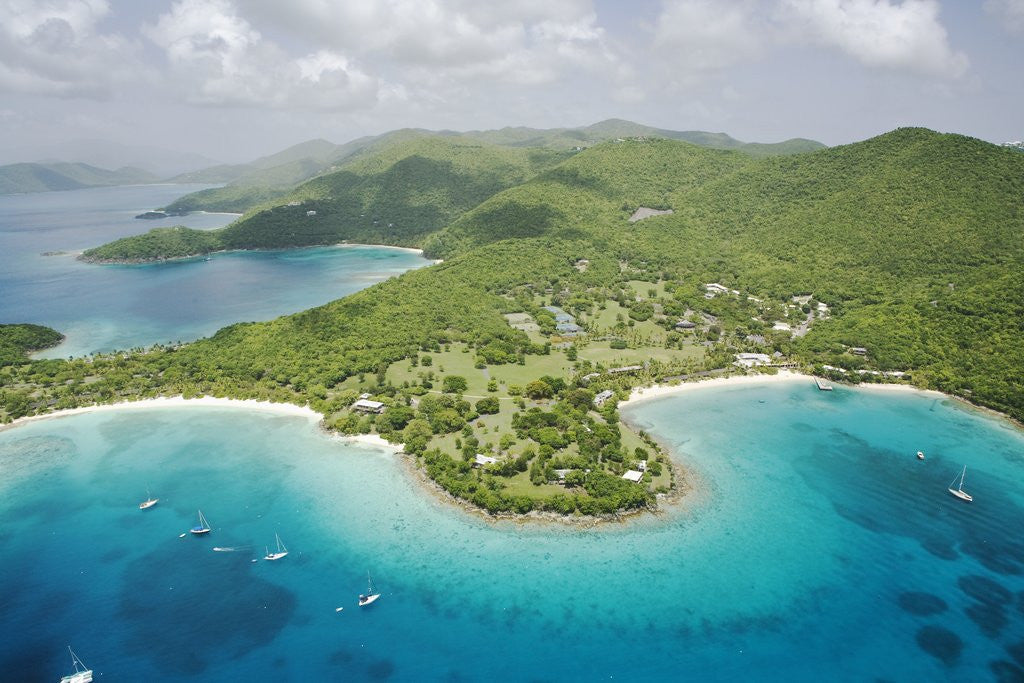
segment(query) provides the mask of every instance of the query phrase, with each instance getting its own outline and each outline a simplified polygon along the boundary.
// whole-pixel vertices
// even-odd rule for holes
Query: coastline
[[[107,259],[88,257],[84,253],[87,249],[66,252],[81,262],[96,265],[142,265],[186,261],[221,254],[244,252],[284,251],[291,251],[304,249],[338,247],[366,247],[404,251],[422,257],[432,265],[443,262],[443,259],[431,259],[424,256],[423,249],[382,244],[338,242],[330,244],[309,245],[286,247],[222,249],[168,258]]]
[[[21,417],[7,424],[0,425],[0,431],[13,428],[33,422],[95,412],[106,412],[118,410],[141,410],[159,408],[197,406],[242,408],[285,415],[303,417],[311,421],[320,422],[324,416],[310,408],[288,403],[279,403],[249,399],[232,399],[207,396],[187,399],[180,395],[172,397],[162,397],[81,407],[56,411],[40,415]]]
[[[619,409],[637,404],[646,401],[703,389],[726,386],[738,386],[752,384],[804,381],[813,380],[811,375],[783,369],[774,374],[737,375],[726,377],[703,378],[697,381],[690,381],[672,385],[668,384],[646,386],[634,388],[627,399],[618,403]]]

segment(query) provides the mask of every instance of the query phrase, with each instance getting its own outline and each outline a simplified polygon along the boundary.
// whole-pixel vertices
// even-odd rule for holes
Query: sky
[[[744,141],[771,142],[802,136],[833,145],[862,140],[900,126],[915,125],[1000,142],[1024,139],[1024,0],[13,0],[0,0],[0,163],[63,157],[88,140],[110,145],[147,146],[199,154],[218,161],[243,162],[308,139],[323,138],[338,143],[403,127],[474,130],[511,126],[576,127],[615,117],[668,129],[725,132]]]

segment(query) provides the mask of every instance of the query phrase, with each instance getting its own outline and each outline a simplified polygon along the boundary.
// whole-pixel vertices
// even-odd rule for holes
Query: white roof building
[[[735,355],[736,358],[735,365],[748,368],[751,367],[763,365],[767,365],[771,363],[771,358],[767,354],[755,353],[740,353]]]
[[[352,410],[362,412],[383,413],[385,406],[385,404],[381,402],[364,399],[358,399],[351,407]]]
[[[594,397],[593,401],[594,405],[600,407],[609,399],[614,395],[614,391],[610,390],[604,390],[599,393]]]
[[[643,477],[643,473],[635,470],[627,470],[622,476],[623,479],[637,483],[641,481]]]
[[[476,454],[474,462],[475,466],[482,466],[492,464],[494,464],[498,462],[497,458],[483,455],[484,454]]]

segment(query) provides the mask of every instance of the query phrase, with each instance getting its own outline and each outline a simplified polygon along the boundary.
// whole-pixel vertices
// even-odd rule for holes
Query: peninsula
[[[61,409],[158,396],[216,396],[295,403],[325,415],[325,426],[345,434],[375,434],[403,448],[427,476],[454,496],[493,513],[601,514],[657,507],[657,495],[683,485],[662,448],[620,421],[616,405],[636,387],[722,374],[797,368],[838,381],[901,382],[943,391],[1021,419],[1024,415],[1024,355],[1014,333],[1024,315],[1024,155],[971,138],[908,127],[855,144],[792,155],[756,156],[647,135],[617,139],[570,152],[506,148],[428,136],[359,159],[363,175],[348,169],[314,178],[273,203],[252,209],[223,231],[166,230],[114,244],[93,258],[163,258],[222,248],[287,247],[349,240],[417,247],[445,262],[405,274],[324,306],[264,323],[238,323],[191,344],[81,359],[10,364],[0,369],[0,407],[4,420]],[[648,217],[629,222],[641,207]]]

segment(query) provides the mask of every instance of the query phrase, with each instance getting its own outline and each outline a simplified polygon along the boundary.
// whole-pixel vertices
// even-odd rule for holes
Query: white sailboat
[[[959,483],[955,489],[953,485],[957,483],[957,478],[956,476],[949,486],[948,490],[952,495],[966,502],[971,502],[974,498],[963,490],[963,485],[966,471],[966,467],[965,465],[959,478]]]
[[[380,596],[380,594],[374,592],[374,588],[369,573],[368,574],[368,589],[367,594],[359,596],[358,604],[360,607],[369,605],[376,601]]]
[[[147,499],[140,503],[139,506],[140,509],[147,509],[152,507],[157,504],[160,498],[153,498],[150,493],[149,489],[147,487]]]
[[[267,547],[266,550],[266,554],[264,558],[265,560],[272,561],[280,559],[288,555],[288,551],[281,540],[279,534],[275,533],[277,548],[276,552],[271,553]]]
[[[196,526],[190,529],[190,532],[195,535],[205,534],[210,532],[211,528],[201,510],[198,511],[199,524]]]
[[[68,649],[72,657],[74,669],[74,673],[64,676],[60,679],[60,683],[91,683],[93,680],[93,671],[87,668],[72,650],[69,646]]]

